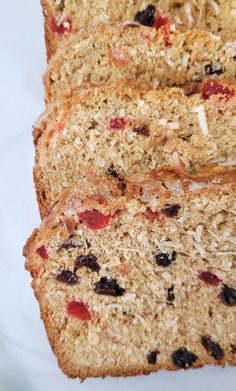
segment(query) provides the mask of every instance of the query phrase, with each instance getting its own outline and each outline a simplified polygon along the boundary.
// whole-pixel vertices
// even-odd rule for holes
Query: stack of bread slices
[[[44,13],[48,66],[44,76],[46,109],[35,124],[33,133],[35,149],[34,181],[42,222],[25,244],[26,269],[32,274],[32,283],[51,346],[64,373],[71,377],[124,376],[145,374],[162,369],[196,368],[208,364],[224,366],[236,364],[236,196],[236,0],[157,0],[152,2],[128,0],[111,1],[41,0]]]

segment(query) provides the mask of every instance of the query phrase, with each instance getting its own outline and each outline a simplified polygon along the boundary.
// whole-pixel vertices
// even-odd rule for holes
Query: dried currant
[[[221,291],[220,296],[220,297],[222,301],[225,305],[232,306],[236,305],[236,289],[233,288],[226,285],[224,285]]]
[[[91,210],[87,210],[79,213],[78,216],[87,227],[93,230],[96,230],[105,228],[108,224],[112,216],[110,215],[105,215],[99,211],[95,209]]]
[[[149,131],[148,126],[144,124],[142,124],[134,126],[132,130],[139,135],[147,137],[149,136]]]
[[[198,274],[198,278],[205,283],[210,285],[217,286],[221,281],[217,276],[209,271],[200,271]]]
[[[156,351],[153,351],[147,354],[147,359],[148,363],[153,365],[156,364],[157,358],[157,356],[160,352],[158,350],[154,350]]]
[[[80,268],[84,267],[88,268],[93,272],[99,272],[100,268],[101,268],[97,261],[98,257],[92,254],[88,254],[86,255],[82,255],[77,258],[76,263],[76,268]]]
[[[219,75],[223,73],[224,72],[224,68],[222,67],[218,64],[216,64],[210,63],[205,66],[205,74],[207,75],[211,75],[215,74]]]
[[[47,260],[48,259],[48,255],[46,247],[43,245],[41,246],[40,247],[36,249],[36,253],[44,260]]]
[[[89,310],[85,304],[81,301],[77,301],[73,300],[67,304],[67,311],[68,315],[70,315],[78,319],[87,321],[92,319],[92,316]]]
[[[56,276],[56,280],[60,282],[65,283],[69,285],[73,285],[77,283],[78,282],[78,278],[76,274],[73,271],[69,270],[65,270]]]
[[[119,178],[119,175],[116,169],[114,168],[113,163],[107,170],[107,174],[113,176],[115,178]]]
[[[195,354],[188,350],[184,347],[182,347],[175,351],[174,351],[171,357],[174,364],[180,368],[185,369],[190,368],[197,359],[198,358]]]
[[[162,253],[162,252],[155,254],[155,258],[156,262],[159,266],[166,267],[170,266],[171,263],[176,260],[176,255],[177,255],[176,251],[173,251],[171,254],[167,253]]]
[[[65,250],[74,249],[78,247],[81,247],[81,245],[75,243],[74,241],[70,240],[65,240],[67,241],[62,241],[60,245],[59,244],[59,248],[60,250],[65,249]]]
[[[115,296],[113,297],[121,296],[124,294],[125,290],[126,289],[124,289],[118,285],[116,279],[104,277],[102,277],[95,285],[94,291],[98,294],[104,295]]]
[[[145,26],[149,26],[149,27],[153,25],[155,18],[155,6],[151,5],[149,5],[146,9],[142,11],[138,11],[136,15],[135,16],[134,20]]]
[[[168,217],[173,217],[177,216],[180,209],[181,208],[180,205],[176,204],[172,204],[174,205],[168,205],[164,208],[161,211],[161,213]]]
[[[171,286],[171,287],[167,289],[167,304],[173,304],[171,303],[175,300],[174,289],[174,285]]]
[[[208,335],[201,337],[201,342],[204,348],[211,354],[214,359],[219,360],[223,358],[224,356],[224,352],[220,345],[215,341],[211,339],[212,338]]]

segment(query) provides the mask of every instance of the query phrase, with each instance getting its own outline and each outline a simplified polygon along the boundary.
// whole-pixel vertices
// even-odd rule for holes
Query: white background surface
[[[87,391],[95,390],[112,391],[144,390],[153,391],[203,391],[207,390],[222,391],[236,391],[236,371],[233,367],[224,369],[208,367],[203,369],[172,373],[164,371],[149,376],[123,379],[88,380],[81,384],[76,380],[67,379],[58,368],[48,343],[42,322],[39,317],[39,310],[30,285],[30,278],[24,269],[24,260],[22,256],[22,246],[34,227],[38,226],[39,218],[35,198],[32,179],[33,151],[31,132],[31,125],[43,109],[43,99],[42,74],[45,67],[45,52],[43,38],[43,23],[39,0],[18,0],[6,1],[0,0],[1,8],[0,38],[1,42],[0,67],[0,171],[1,182],[0,193],[0,348],[0,391],[72,391],[76,390]]]

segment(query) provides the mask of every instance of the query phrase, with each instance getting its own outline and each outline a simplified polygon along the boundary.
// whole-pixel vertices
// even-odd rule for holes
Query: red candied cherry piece
[[[170,46],[169,38],[170,34],[170,21],[169,17],[164,15],[159,15],[155,20],[152,26],[153,27],[157,29],[161,28],[162,26],[162,30],[164,38],[165,46]]]
[[[127,66],[130,60],[130,56],[129,53],[124,50],[120,48],[111,48],[109,52],[109,57],[110,61],[114,63],[117,66],[122,68]]]
[[[213,80],[206,80],[203,86],[202,93],[202,95],[203,99],[208,100],[212,95],[216,95],[220,94],[223,95],[222,100],[225,102],[229,101],[231,99],[235,96],[235,92],[234,90],[227,87],[219,84],[217,81]]]
[[[65,125],[63,124],[65,123],[59,122],[58,125],[58,131],[60,134],[63,130]]]
[[[217,276],[209,271],[200,271],[198,274],[198,278],[205,283],[211,285],[218,286],[221,281]]]
[[[60,35],[62,35],[67,32],[70,32],[72,28],[72,22],[70,18],[67,18],[62,21],[62,22],[58,24],[58,23],[54,17],[51,20],[51,29],[53,33]]]
[[[78,214],[79,217],[88,228],[95,230],[101,229],[105,228],[108,224],[112,216],[110,215],[105,215],[103,214],[99,211],[95,209],[91,210],[87,210]]]
[[[160,15],[156,17],[152,26],[153,27],[157,29],[158,29],[162,26],[168,25],[170,24],[170,20],[168,16],[162,15]]]
[[[127,124],[127,119],[123,117],[114,117],[116,118],[111,118],[109,124],[109,128],[115,130],[124,130]]]
[[[155,222],[153,221],[157,220],[161,221],[162,217],[159,212],[153,212],[150,208],[146,208],[145,212],[142,214],[151,222]]]
[[[67,304],[67,311],[68,315],[70,315],[78,319],[82,320],[87,321],[92,319],[92,316],[86,305],[81,301],[77,301],[73,300]]]
[[[40,247],[36,249],[36,253],[44,260],[48,259],[48,255],[46,247],[44,245],[40,246]]]

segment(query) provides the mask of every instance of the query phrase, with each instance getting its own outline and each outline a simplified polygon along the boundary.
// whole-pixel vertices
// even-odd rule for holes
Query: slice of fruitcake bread
[[[112,22],[122,22],[127,20],[151,27],[158,28],[164,25],[167,29],[171,26],[182,31],[195,27],[206,29],[214,33],[231,32],[236,32],[236,5],[235,0],[221,0],[217,1],[211,0],[158,0],[150,1],[144,0],[136,1],[132,0],[106,1],[102,0],[90,1],[83,1],[83,5],[79,0],[41,0],[45,17],[45,35],[48,53],[48,57],[55,52],[58,46],[70,35],[77,32],[85,26],[91,25],[106,24]]]
[[[151,170],[160,165],[180,166],[192,170],[208,163],[236,164],[236,85],[234,81],[221,79],[207,80],[202,84],[198,83],[189,86],[194,94],[190,96],[185,96],[183,90],[175,88],[162,90],[145,92],[135,88],[130,88],[128,83],[113,87],[95,88],[78,94],[49,108],[35,125],[34,136],[36,148],[36,157],[34,175],[37,194],[41,215],[44,216],[55,201],[63,188],[73,184],[82,172],[105,174],[121,179],[125,176],[138,172]]]
[[[223,366],[227,364],[236,365],[236,302],[235,213],[236,169],[229,168],[224,170],[207,171],[191,176],[180,170],[157,170],[148,174],[132,176],[126,183],[126,190],[122,189],[119,181],[114,178],[96,178],[92,176],[78,180],[72,188],[66,190],[47,218],[43,221],[39,230],[35,230],[25,247],[26,267],[33,277],[33,288],[40,305],[41,316],[44,321],[52,348],[64,373],[71,377],[119,376],[145,374],[162,368],[174,370],[181,368],[199,367],[208,364]]]
[[[86,31],[79,33],[57,52],[50,62],[45,77],[46,99],[47,103],[57,100],[68,94],[76,87],[84,87],[90,84],[97,85],[113,83],[120,79],[128,79],[136,82],[151,83],[155,88],[176,85],[182,85],[190,81],[199,81],[207,74],[211,73],[234,77],[236,73],[236,47],[234,38],[228,36],[226,41],[222,38],[216,37],[209,33],[201,30],[188,31],[184,33],[167,31],[162,27],[158,30],[143,26],[118,24],[99,27],[94,31]],[[212,69],[209,64],[214,64]]]

